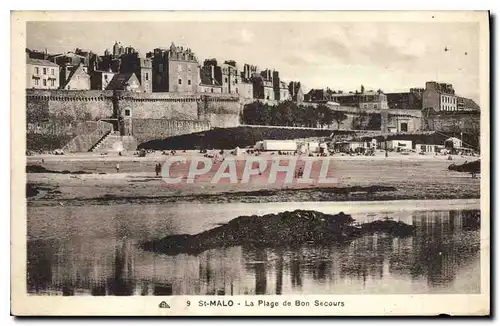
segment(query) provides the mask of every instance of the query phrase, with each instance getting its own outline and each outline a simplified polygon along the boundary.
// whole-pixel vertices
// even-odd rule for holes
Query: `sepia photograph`
[[[281,309],[280,313],[313,313],[338,315],[363,314],[355,299],[395,302],[409,297],[454,306],[443,294],[463,298],[454,314],[489,315],[489,109],[489,12],[365,12],[344,14],[304,12],[148,13],[90,12],[12,12],[12,59],[18,68],[12,84],[12,128],[17,178],[19,209],[11,215],[17,225],[12,232],[12,269],[20,272],[12,276],[13,290],[44,305],[31,304],[28,310],[19,302],[19,314],[65,314],[65,308],[49,302],[70,297],[95,302],[105,297],[153,300],[149,314],[229,314],[236,313],[267,314],[263,309]],[[406,314],[420,314],[418,307],[405,306]],[[422,314],[452,313],[448,311],[422,310]]]

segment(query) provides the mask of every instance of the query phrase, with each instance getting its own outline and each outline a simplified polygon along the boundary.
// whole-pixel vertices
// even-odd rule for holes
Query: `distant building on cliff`
[[[426,83],[425,90],[423,94],[423,109],[432,109],[437,112],[440,111],[457,111],[457,96],[455,95],[455,91],[452,84],[444,83],[438,83],[434,81],[430,81]]]
[[[253,94],[254,92],[253,98],[258,99],[262,99],[274,101],[275,97],[273,81],[273,75],[271,70],[267,69],[260,73],[260,75],[255,75],[252,77],[253,89]]]
[[[422,110],[422,102],[423,94],[425,89],[421,88],[411,88],[409,92],[386,93],[389,109],[414,110]]]
[[[444,83],[438,83],[434,81],[426,82],[426,87],[423,96],[423,103],[422,108],[427,111],[431,109],[437,112],[474,111],[479,111],[480,107],[471,99],[456,95],[452,84]]]
[[[188,48],[180,47],[176,46],[172,43],[169,49],[156,48],[152,53],[148,53],[147,58],[152,59],[152,70],[153,78],[152,89],[154,92],[196,93],[200,84],[200,76],[198,59],[192,51]]]
[[[250,99],[254,98],[253,83],[252,79],[256,74],[257,76],[257,66],[247,64],[243,64],[243,71],[240,71],[240,80],[241,78],[240,85],[240,96],[245,99]]]
[[[303,91],[301,87],[301,84],[302,83],[293,81],[289,83],[288,88],[290,96],[292,101],[299,103],[302,103],[304,100],[304,95]]]
[[[59,88],[59,66],[52,62],[47,60],[33,59],[27,56],[26,61],[27,66],[26,73],[26,88],[43,89],[55,89]]]

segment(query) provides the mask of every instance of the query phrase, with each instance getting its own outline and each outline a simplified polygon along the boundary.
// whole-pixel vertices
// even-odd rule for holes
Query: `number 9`
[[[190,301],[189,300],[186,302],[188,307],[191,305]]]

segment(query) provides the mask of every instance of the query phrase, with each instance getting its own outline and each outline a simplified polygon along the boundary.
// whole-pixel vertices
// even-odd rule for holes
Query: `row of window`
[[[447,111],[453,111],[457,110],[456,107],[457,106],[449,105],[442,105],[441,108],[442,110]]]
[[[442,98],[442,102],[446,103],[455,104],[456,104],[456,98],[452,97],[443,96]]]
[[[35,66],[34,69],[36,75],[38,75],[40,72],[40,68]],[[43,74],[43,75],[47,75],[48,68],[44,68],[46,67],[42,68]],[[50,68],[50,74],[53,75],[55,74],[55,70],[54,68]]]
[[[39,79],[34,79],[34,84],[35,86],[39,86],[40,82],[39,84]],[[50,82],[50,86],[55,86],[55,80],[51,79]],[[47,81],[48,80],[44,79],[42,80],[43,86],[47,86]]]
[[[367,109],[368,107],[367,103],[366,105],[365,103],[363,106],[364,109]],[[373,106],[374,109],[377,109],[378,107],[377,103],[376,105],[375,103]]]

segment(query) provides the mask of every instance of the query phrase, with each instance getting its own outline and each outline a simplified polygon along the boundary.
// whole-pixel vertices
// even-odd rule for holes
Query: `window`
[[[130,109],[125,109],[125,116],[129,117],[131,112]]]
[[[47,86],[47,80],[43,79],[43,86]]]
[[[214,93],[214,89],[212,87],[211,89],[211,93]]]
[[[38,75],[39,73],[39,67],[35,67],[35,74]]]
[[[367,104],[365,104],[362,106],[366,109],[367,108]]]
[[[35,79],[34,83],[37,87],[39,84],[39,80],[37,79]]]
[[[54,70],[55,69],[51,68],[51,75],[54,75]]]
[[[149,74],[147,73],[145,73],[145,80],[148,81],[149,79]]]
[[[43,74],[46,75],[47,73],[47,68],[43,68]]]
[[[104,75],[105,82],[106,81],[108,80],[108,75]]]
[[[236,88],[236,93],[240,93],[238,91],[238,88]]]
[[[51,86],[55,86],[55,82],[52,78],[51,81]]]
[[[238,83],[238,79],[236,79],[235,81],[236,85]]]
[[[228,82],[228,78],[226,76],[225,81],[226,84]]]
[[[182,83],[182,79],[178,79],[178,84],[181,85]]]
[[[377,104],[374,104],[374,108],[377,109]]]
[[[191,85],[191,80],[188,80],[188,85]]]

